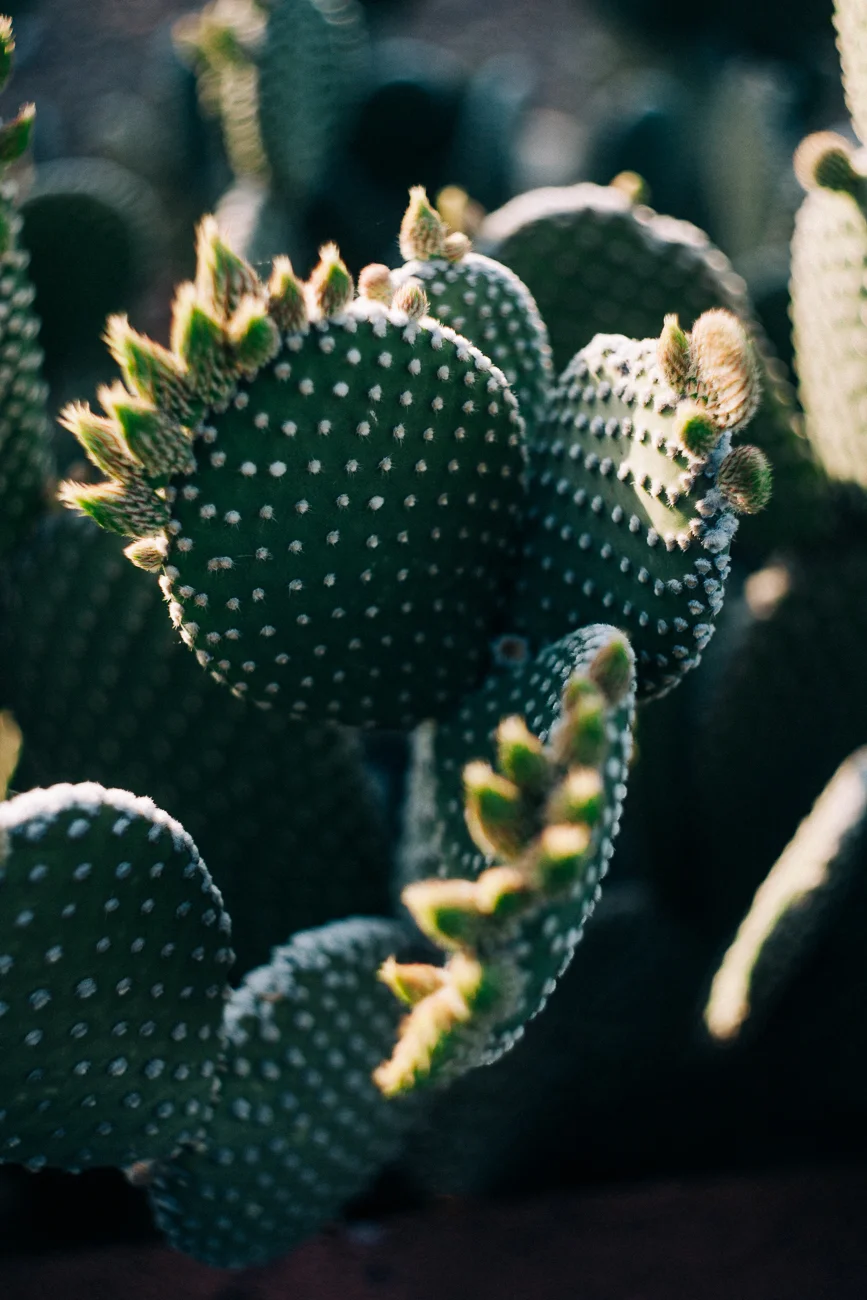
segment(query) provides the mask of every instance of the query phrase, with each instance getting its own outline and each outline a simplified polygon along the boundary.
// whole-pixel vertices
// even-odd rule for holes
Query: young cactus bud
[[[159,572],[165,563],[167,551],[166,538],[159,536],[141,538],[129,544],[124,550],[124,555],[137,567],[148,572]]]
[[[240,303],[228,326],[229,350],[232,364],[240,374],[254,376],[280,349],[280,336],[278,328],[261,298],[250,295]]]
[[[22,745],[23,738],[22,733],[11,712],[5,710],[0,712],[0,801],[5,800],[10,783],[17,767]]]
[[[120,434],[112,421],[95,415],[86,403],[72,403],[62,410],[59,417],[59,423],[73,434],[83,448],[89,460],[109,477],[123,481],[135,475],[140,469],[130,454]]]
[[[414,1006],[425,998],[435,993],[447,983],[447,975],[445,969],[427,964],[401,964],[393,957],[389,957],[378,971],[378,979],[388,986],[399,999],[407,1005]]]
[[[657,348],[657,356],[660,369],[667,383],[678,393],[684,392],[692,364],[690,353],[689,339],[680,326],[677,315],[672,314],[665,317]]]
[[[403,890],[402,899],[421,931],[436,943],[447,948],[474,947],[491,922],[503,920],[512,915],[526,894],[527,884],[519,871],[509,867],[500,867],[484,872],[476,882],[460,879],[419,881]]]
[[[133,329],[124,315],[113,315],[106,322],[105,340],[128,385],[133,392],[150,403],[168,411],[182,421],[187,421],[193,413],[193,395],[186,381],[181,362],[169,351]]]
[[[619,172],[609,183],[609,187],[623,194],[632,205],[649,204],[651,196],[649,187],[645,179],[637,172],[630,170]]]
[[[399,242],[401,254],[408,262],[415,259],[424,260],[442,256],[445,249],[446,230],[444,224],[436,211],[429,202],[426,191],[421,185],[410,189],[410,200],[401,224]]]
[[[0,91],[5,87],[11,74],[15,44],[11,18],[3,15],[0,19]]]
[[[609,706],[617,707],[626,696],[630,688],[632,677],[632,657],[626,640],[622,637],[615,637],[600,649],[594,657],[588,669],[588,675],[591,683],[601,691]]]
[[[132,454],[141,463],[146,477],[154,479],[168,478],[175,473],[190,474],[196,466],[192,440],[180,425],[173,422],[147,403],[133,397],[119,384],[98,388],[98,397],[103,408],[119,426],[124,439]]]
[[[852,161],[854,151],[851,145],[843,136],[824,130],[807,136],[796,149],[793,160],[795,175],[801,186],[808,191],[818,188],[824,188],[857,194],[864,189],[864,178],[857,173]]]
[[[572,768],[564,780],[553,793],[546,809],[546,820],[552,823],[572,824],[583,823],[591,826],[597,823],[601,815],[604,802],[604,791],[602,779],[596,768]]]
[[[498,764],[505,776],[530,795],[538,795],[544,790],[549,780],[549,766],[541,741],[528,728],[523,718],[514,715],[503,720],[497,729],[496,738]]]
[[[675,424],[675,434],[683,446],[692,456],[703,459],[711,452],[719,440],[722,431],[701,403],[686,400],[678,405]]]
[[[233,314],[244,296],[262,291],[261,285],[252,267],[229,248],[221,238],[215,218],[209,215],[202,218],[197,231],[197,260],[196,285],[201,301],[212,308],[220,319],[225,320]]]
[[[718,479],[720,488],[737,512],[754,515],[764,509],[771,497],[772,485],[772,471],[768,459],[760,449],[751,445],[737,447],[725,457],[720,468]]]
[[[29,146],[36,112],[34,104],[27,104],[22,107],[16,117],[0,127],[0,164],[12,162],[20,158]]]
[[[225,329],[202,304],[195,285],[189,282],[179,286],[172,311],[171,350],[182,359],[186,366],[188,384],[194,393],[207,405],[217,405],[225,401],[231,390],[234,378],[227,363],[227,342]]]
[[[447,260],[452,263],[456,263],[462,260],[472,249],[472,242],[464,232],[455,231],[446,236],[443,252]]]
[[[690,337],[690,349],[700,394],[706,398],[709,412],[720,429],[734,429],[748,421],[758,408],[760,389],[757,361],[752,345],[741,322],[733,313],[722,309],[715,309],[702,314],[694,324]]]
[[[382,264],[370,264],[362,269],[358,282],[358,291],[360,296],[366,300],[379,302],[387,306],[391,303],[394,290],[391,273],[388,267]]]
[[[97,524],[109,531],[132,537],[147,537],[164,529],[169,521],[169,513],[166,505],[148,486],[143,479],[128,479],[122,483],[112,482],[93,486],[73,481],[62,483],[58,490],[58,498],[66,504],[74,507],[93,518]]]
[[[533,870],[542,888],[555,890],[569,887],[581,877],[591,839],[589,827],[582,825],[559,825],[547,827],[543,832],[533,857]]]
[[[320,248],[320,260],[312,273],[308,282],[308,293],[311,316],[315,318],[327,319],[341,313],[351,302],[353,294],[353,281],[345,264],[341,258],[336,244],[330,243]]]
[[[283,333],[294,333],[302,331],[307,324],[307,308],[302,284],[295,275],[289,258],[285,256],[274,257],[272,271],[267,287],[268,295],[268,312],[279,330]]]
[[[428,299],[424,289],[418,280],[410,278],[398,287],[394,294],[391,305],[396,309],[404,311],[411,320],[420,320],[428,314]]]
[[[463,775],[466,801],[466,818],[469,831],[479,848],[491,856],[499,855],[509,860],[517,858],[524,849],[531,831],[520,790],[510,780],[498,775],[485,762],[474,762],[465,766]]]
[[[587,678],[575,675],[567,682],[563,695],[563,715],[554,737],[554,752],[557,760],[567,765],[594,766],[600,762],[606,750],[605,717],[605,702],[601,693]]]

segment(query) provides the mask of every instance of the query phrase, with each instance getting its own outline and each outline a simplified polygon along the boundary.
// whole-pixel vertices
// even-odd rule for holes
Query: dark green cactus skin
[[[796,416],[794,396],[781,363],[773,356],[754,319],[744,284],[722,252],[696,227],[633,204],[617,189],[583,183],[572,187],[542,189],[521,196],[486,218],[477,240],[480,251],[509,265],[532,292],[548,328],[555,366],[559,370],[598,333],[616,332],[638,339],[658,335],[665,314],[676,313],[686,330],[703,311],[722,306],[736,313],[749,327],[762,360],[763,401],[750,427],[750,437],[766,453],[775,470],[776,500],[759,520],[750,520],[744,541],[762,551],[822,526],[826,520],[819,507],[824,495],[824,482]]]
[[[58,159],[38,166],[34,182],[21,205],[21,242],[30,254],[30,275],[36,290],[36,309],[42,322],[41,338],[53,384],[58,369],[79,359],[87,365],[102,357],[101,333],[108,313],[129,307],[139,289],[147,283],[159,261],[165,222],[155,193],[145,180],[115,163],[101,158]]]
[[[492,674],[480,691],[471,696],[447,724],[426,724],[417,732],[401,857],[402,884],[428,876],[476,879],[491,862],[472,841],[465,824],[462,770],[468,759],[493,757],[493,733],[502,717],[521,713],[531,731],[545,742],[560,716],[562,687],[573,674],[584,672],[598,652],[620,636],[613,628],[597,624],[570,635],[519,667]],[[626,786],[634,706],[634,688],[631,684],[620,703],[606,714],[607,753],[603,771],[603,815],[580,879],[565,896],[546,901],[526,917],[517,919],[508,947],[518,958],[522,981],[518,1007],[508,1018],[490,1029],[486,1041],[469,1060],[455,1062],[458,1070],[497,1059],[522,1037],[526,1021],[541,1011],[572,956],[584,924],[599,896],[599,885],[613,853]]]
[[[514,273],[496,261],[472,252],[453,262],[442,258],[410,260],[395,275],[398,284],[411,276],[420,280],[427,292],[431,315],[472,341],[502,370],[518,400],[530,440],[544,413],[547,394],[554,377],[547,331],[530,292]]]
[[[164,589],[182,634],[214,674],[251,699],[299,718],[402,727],[430,714],[442,715],[483,672],[487,638],[502,608],[521,515],[523,487],[522,423],[503,377],[482,354],[445,328],[407,321],[405,314],[374,306],[368,319],[361,301],[355,309],[289,339],[277,357],[251,384],[241,383],[227,412],[205,420],[196,449],[197,470],[176,489]]]
[[[147,789],[160,806],[173,809],[201,848],[233,918],[233,940],[239,973],[267,959],[271,947],[291,932],[354,913],[377,914],[388,909],[388,854],[383,817],[356,739],[343,729],[292,724],[226,696],[176,640],[153,578],[130,565],[121,551],[121,539],[66,511],[45,521],[7,570],[3,606],[4,633],[0,639],[0,705],[13,711],[25,741],[14,783],[19,790],[66,780],[122,783],[127,789]]]
[[[34,290],[27,274],[29,255],[19,247],[21,220],[15,205],[16,186],[6,180],[0,184],[0,225],[7,233],[6,247],[0,251],[0,504],[0,555],[8,551],[22,536],[43,507],[53,463],[50,432],[45,405],[48,391],[41,374],[43,355],[37,341],[39,322],[32,309]]]
[[[711,637],[729,569],[729,544],[738,522],[717,488],[717,472],[730,443],[726,434],[705,460],[687,455],[674,431],[678,399],[658,373],[655,339],[637,343],[615,335],[599,337],[573,360],[552,393],[548,417],[531,452],[530,527],[517,597],[517,628],[538,643],[599,616],[615,619],[629,632],[638,659],[640,691],[645,697],[666,693],[696,663]]]
[[[792,245],[792,312],[800,394],[806,413],[807,431],[818,458],[832,479],[867,489],[867,438],[864,415],[867,392],[867,359],[864,354],[867,332],[863,318],[863,287],[867,257],[867,219],[860,203],[847,193],[818,189],[807,195],[799,210]]]
[[[387,921],[355,919],[300,934],[274,952],[271,963],[250,973],[227,1006],[224,1018],[229,1047],[219,1103],[209,1130],[207,1151],[185,1153],[157,1168],[152,1197],[158,1223],[175,1246],[217,1267],[236,1267],[263,1262],[292,1248],[340,1211],[398,1151],[412,1110],[405,1102],[384,1100],[371,1080],[371,1070],[393,1042],[401,1012],[389,991],[375,977],[382,960],[407,943],[401,926]]]
[[[149,800],[89,783],[34,790],[0,806],[2,920],[0,924],[0,1004],[5,1027],[1,1078],[0,1149],[5,1159],[78,1168],[89,1165],[128,1164],[157,1149],[169,1153],[180,1142],[197,1139],[208,1117],[218,1057],[225,978],[232,957],[221,899],[186,832]]]

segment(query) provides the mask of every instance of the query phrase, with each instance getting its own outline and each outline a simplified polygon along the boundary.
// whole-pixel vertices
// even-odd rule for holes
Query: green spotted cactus
[[[271,1258],[330,1218],[398,1148],[410,1111],[380,1097],[370,1072],[393,1038],[398,1013],[375,974],[383,958],[404,942],[400,925],[359,919],[297,935],[230,995],[225,979],[233,957],[222,899],[187,832],[149,800],[89,783],[34,790],[0,806],[0,895],[5,901],[0,922],[0,1012],[5,1030],[0,1082],[0,1159],[74,1169],[110,1164],[130,1167],[132,1178],[151,1187],[158,1220],[178,1246],[223,1267]]]
[[[105,486],[64,485],[62,497],[107,527],[138,538],[128,552],[139,565],[163,569],[161,582],[174,622],[203,665],[239,695],[302,719],[400,726],[446,709],[483,673],[485,642],[504,603],[504,586],[516,551],[523,496],[523,425],[505,378],[486,356],[460,336],[424,316],[424,301],[408,293],[407,308],[353,295],[352,282],[334,247],[327,245],[307,287],[299,285],[286,258],[276,258],[268,288],[220,241],[212,221],[200,228],[197,282],[182,286],[175,301],[172,352],[140,336],[120,317],[109,322],[108,341],[131,392],[119,386],[100,391],[106,417],[78,405],[66,410],[65,421],[110,480]]]
[[[467,1070],[495,1060],[522,1035],[526,1021],[540,1012],[570,960],[585,921],[593,909],[617,832],[630,750],[634,689],[634,659],[627,643],[612,627],[596,626],[571,636],[534,661],[501,676],[467,702],[455,719],[424,739],[413,779],[425,792],[413,802],[418,818],[407,847],[410,872],[422,871],[426,852],[440,860],[435,878],[413,880],[403,889],[403,902],[424,934],[449,954],[445,966],[388,962],[381,976],[411,1008],[393,1056],[374,1076],[387,1096],[429,1084],[440,1085]],[[461,768],[459,759],[489,749],[491,728],[498,771],[481,758]],[[527,712],[530,725],[517,714],[498,721],[513,704]],[[466,824],[457,811],[465,804]]]
[[[35,114],[32,105],[26,105],[14,119],[0,125],[0,507],[0,553],[6,553],[26,531],[42,509],[53,464],[50,431],[46,410],[47,388],[42,378],[42,352],[37,342],[39,322],[32,308],[35,293],[27,273],[29,259],[20,242],[22,222],[17,206],[17,183],[4,176],[10,165],[20,158],[28,147]],[[15,44],[10,19],[0,17],[0,90],[8,81]]]

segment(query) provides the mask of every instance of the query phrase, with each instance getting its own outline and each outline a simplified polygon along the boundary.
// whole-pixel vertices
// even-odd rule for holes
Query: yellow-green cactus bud
[[[475,842],[483,852],[492,856],[498,854],[509,860],[518,857],[524,848],[531,830],[519,788],[511,781],[497,774],[485,762],[473,762],[466,766],[463,774],[466,799],[466,815],[468,828]]]
[[[684,392],[692,364],[688,337],[680,326],[677,315],[673,314],[665,317],[657,348],[657,356],[660,369],[667,383],[678,393]]]
[[[361,297],[371,301],[379,302],[387,306],[391,304],[394,289],[391,272],[388,267],[383,264],[370,264],[362,269],[358,281],[358,292]]]
[[[570,770],[564,780],[554,792],[546,808],[546,818],[552,823],[576,824],[583,823],[592,826],[598,822],[604,803],[604,791],[602,779],[597,769],[592,767],[576,768]]]
[[[229,322],[228,333],[231,361],[235,368],[243,374],[255,375],[262,366],[275,356],[280,347],[280,334],[277,326],[269,314],[268,309],[260,297],[251,295],[243,299]]]
[[[610,639],[595,655],[588,668],[588,676],[591,683],[599,689],[610,707],[617,707],[627,695],[631,685],[633,658],[627,642],[624,637]]]
[[[542,743],[528,728],[523,718],[519,716],[505,718],[500,724],[496,732],[497,761],[505,776],[530,794],[538,794],[544,789],[549,779],[549,766]]]
[[[285,256],[279,256],[273,259],[272,272],[267,286],[268,298],[268,311],[280,332],[293,333],[303,330],[307,323],[307,309],[303,286],[294,273],[290,259]]]
[[[710,414],[721,429],[735,429],[748,421],[757,409],[761,393],[757,359],[751,342],[740,320],[730,311],[715,309],[702,314],[695,323],[690,335],[690,348],[697,385],[697,395],[705,400]]]
[[[697,458],[705,458],[719,441],[722,431],[712,418],[705,406],[698,402],[686,400],[678,405],[675,421],[675,433],[685,450]]]
[[[410,189],[410,200],[401,224],[399,242],[401,254],[408,262],[414,259],[425,260],[442,256],[445,250],[446,228],[438,214],[429,202],[426,191],[421,185]]]
[[[735,449],[726,456],[721,465],[718,479],[720,488],[736,511],[747,514],[755,514],[764,509],[770,499],[772,488],[772,471],[768,459],[760,449],[750,444]]]
[[[165,537],[155,536],[136,540],[124,548],[124,555],[137,567],[148,572],[159,572],[165,563],[167,551],[167,543]]]
[[[327,319],[341,313],[351,302],[353,294],[353,281],[348,269],[340,256],[337,244],[329,243],[320,248],[320,260],[308,280],[308,297],[311,317],[317,319]]]

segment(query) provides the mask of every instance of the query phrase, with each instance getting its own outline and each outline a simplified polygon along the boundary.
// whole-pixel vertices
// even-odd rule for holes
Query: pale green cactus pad
[[[779,492],[765,516],[748,524],[747,539],[763,550],[816,528],[824,518],[821,506],[825,485],[803,432],[785,367],[774,355],[755,318],[745,285],[723,253],[694,225],[655,213],[616,188],[582,183],[574,186],[544,188],[520,196],[486,218],[476,240],[479,250],[511,267],[531,291],[545,320],[558,373],[597,334],[619,333],[639,339],[659,334],[665,315],[677,314],[685,330],[704,312],[719,307],[735,313],[749,330],[760,361],[762,399],[751,425],[751,437],[773,463]]]
[[[385,1101],[371,1080],[371,1072],[398,1032],[399,1008],[390,993],[376,978],[377,968],[389,953],[406,944],[405,932],[397,924],[379,920],[355,919],[299,934],[273,953],[271,964],[251,972],[226,1007],[227,1063],[219,1101],[203,1151],[190,1151],[156,1168],[152,1197],[158,1223],[177,1247],[218,1267],[244,1267],[286,1252],[335,1216],[349,1199],[363,1191],[381,1167],[396,1156],[412,1112],[403,1101]]]
[[[736,510],[760,510],[769,496],[770,476],[764,457],[754,448],[731,451],[731,435],[749,422],[758,398],[756,363],[746,335],[734,316],[718,311],[699,318],[689,342],[671,317],[660,340],[631,341],[617,335],[600,335],[574,358],[552,393],[547,419],[531,451],[530,524],[516,605],[518,629],[538,645],[595,618],[614,618],[629,632],[637,656],[640,692],[646,696],[665,694],[696,663],[711,637],[729,569],[729,546],[737,525]],[[684,351],[682,357],[662,355],[676,335]],[[757,482],[740,458],[756,462]]]
[[[89,783],[34,790],[0,806],[0,901],[0,995],[4,1048],[0,1065],[0,1155],[5,1159],[40,1166],[124,1165],[198,1138],[209,1116],[221,1043],[223,999],[232,954],[220,896],[185,830],[148,800]]]
[[[421,730],[411,789],[404,871],[409,880],[402,899],[424,933],[452,955],[444,967],[387,963],[382,976],[412,1009],[393,1055],[376,1073],[377,1082],[388,1096],[446,1082],[468,1069],[496,1060],[520,1038],[526,1021],[540,1012],[570,960],[584,923],[594,907],[618,829],[630,752],[634,696],[634,658],[626,640],[613,628],[594,625],[543,651],[537,660],[492,677],[446,726]],[[437,860],[436,878],[422,879],[429,861]],[[484,759],[496,751],[499,775]]]

